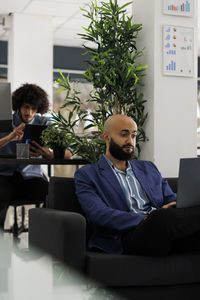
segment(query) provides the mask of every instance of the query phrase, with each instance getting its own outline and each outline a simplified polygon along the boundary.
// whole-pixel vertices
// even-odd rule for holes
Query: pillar
[[[50,101],[52,104],[53,82],[53,41],[52,18],[48,16],[41,16],[16,13],[10,16],[11,20],[11,25],[8,48],[8,79],[11,83],[12,92],[21,85],[25,83],[35,83],[44,89],[49,96]]]
[[[144,144],[142,150],[141,158],[153,161],[159,168],[163,176],[177,176],[179,168],[179,159],[185,157],[197,157],[197,29],[198,25],[197,12],[197,1],[193,0],[194,6],[194,13],[191,17],[163,14],[163,5],[164,1],[156,0],[134,0],[133,5],[134,22],[143,24],[143,29],[138,40],[138,49],[144,48],[144,54],[141,63],[149,65],[144,80],[144,97],[147,101],[146,106],[146,110],[148,113],[148,118],[145,129],[149,141]],[[179,76],[167,76],[163,74],[163,25],[170,25],[188,27],[193,28],[194,32],[193,42],[194,41],[192,52],[194,57],[193,76],[189,77]]]

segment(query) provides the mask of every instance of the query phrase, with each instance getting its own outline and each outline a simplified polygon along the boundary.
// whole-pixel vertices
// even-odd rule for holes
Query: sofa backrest
[[[49,185],[48,195],[47,202],[47,207],[53,209],[69,211],[76,212],[83,214],[82,210],[77,199],[75,192],[75,187],[74,178],[59,177],[53,176],[50,178]]]
[[[169,177],[171,178],[166,178],[168,182],[168,184],[169,184],[171,188],[174,193],[178,193],[177,192],[178,178],[176,177]]]
[[[83,212],[77,199],[75,192],[75,187],[74,178],[59,177],[53,176],[50,178],[49,185],[49,189],[47,203],[47,207],[49,208],[68,211],[77,212],[81,214],[83,214]],[[170,186],[175,193],[177,192],[177,183],[178,179],[176,178],[166,178]]]

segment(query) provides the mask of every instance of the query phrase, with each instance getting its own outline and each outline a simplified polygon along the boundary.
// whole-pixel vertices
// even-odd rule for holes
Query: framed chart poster
[[[194,29],[190,27],[186,27],[169,25],[163,25],[163,74],[166,75],[179,76],[183,76],[192,77],[194,74]]]
[[[163,0],[163,13],[166,14],[176,15],[181,16],[185,16],[192,17],[193,15],[193,0]]]

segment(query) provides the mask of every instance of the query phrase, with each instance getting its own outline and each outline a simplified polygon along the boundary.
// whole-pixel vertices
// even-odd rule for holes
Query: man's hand
[[[64,158],[67,159],[71,159],[72,157],[72,152],[71,154],[70,150],[66,149],[64,154]]]
[[[33,157],[37,157],[42,156],[44,158],[49,159],[53,159],[54,157],[53,151],[52,151],[45,147],[43,147],[36,142],[37,141],[32,141],[30,145],[30,155]],[[67,149],[65,151],[64,158],[67,159],[71,159],[72,157],[72,156],[71,152]]]
[[[176,205],[176,201],[172,201],[174,202],[171,202],[162,206],[162,208],[168,208],[172,206],[175,206]]]
[[[21,123],[19,126],[14,129],[11,133],[6,136],[2,138],[0,138],[0,148],[5,146],[6,145],[10,142],[14,141],[18,141],[22,139],[24,132],[23,130],[25,126],[25,123]]]
[[[43,147],[36,142],[37,141],[32,141],[30,145],[30,155],[33,157],[37,157],[42,156],[44,158],[48,159],[52,159],[53,157],[53,152],[51,151],[47,148]]]
[[[23,130],[25,126],[25,123],[22,123],[17,127],[7,136],[9,141],[9,142],[14,141],[18,141],[22,139],[24,132]]]

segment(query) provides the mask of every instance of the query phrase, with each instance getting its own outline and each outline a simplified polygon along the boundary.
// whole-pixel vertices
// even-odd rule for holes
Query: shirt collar
[[[120,172],[124,174],[124,172],[118,169],[108,157],[107,157],[104,153],[103,156],[111,168],[117,171],[118,172]],[[132,170],[130,162],[128,161],[127,167],[126,171]]]
[[[14,112],[13,119],[15,126],[19,126],[22,122],[24,122],[21,117],[21,114],[17,111],[15,114]],[[37,114],[36,114],[31,121],[26,123],[27,124],[33,124],[35,120]]]

